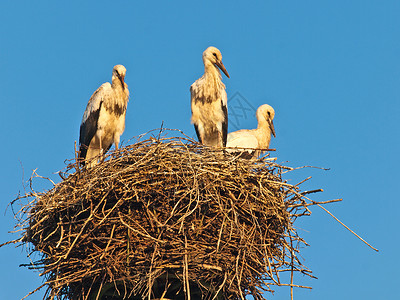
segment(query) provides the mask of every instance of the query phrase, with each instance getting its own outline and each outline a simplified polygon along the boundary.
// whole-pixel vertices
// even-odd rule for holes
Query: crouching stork
[[[240,152],[242,152],[241,157],[251,159],[256,158],[265,151],[262,150],[269,148],[271,138],[271,134],[276,137],[274,125],[273,120],[275,115],[275,111],[271,106],[267,104],[263,104],[257,109],[256,116],[258,121],[258,125],[257,129],[248,130],[244,129],[229,133],[227,137],[227,142],[226,146],[232,148],[227,150],[230,152],[238,152],[237,149],[231,149],[234,148],[239,148]]]

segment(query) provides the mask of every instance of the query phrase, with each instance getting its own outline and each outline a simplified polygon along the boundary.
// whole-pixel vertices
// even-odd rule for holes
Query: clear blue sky
[[[295,299],[394,299],[398,292],[399,249],[398,214],[400,208],[398,191],[400,162],[399,158],[400,72],[400,1],[374,1],[363,0],[353,1],[198,1],[192,4],[187,1],[4,1],[0,2],[0,113],[2,148],[0,243],[17,236],[6,233],[15,225],[10,211],[3,215],[8,203],[23,189],[22,178],[28,179],[32,170],[37,168],[40,175],[60,180],[54,173],[65,166],[64,160],[74,157],[74,143],[79,137],[79,125],[88,100],[98,86],[111,79],[112,66],[123,63],[127,69],[126,81],[131,93],[126,120],[126,129],[121,138],[126,141],[135,136],[160,126],[161,122],[168,128],[177,128],[192,136],[195,132],[190,122],[189,86],[203,73],[201,52],[211,45],[219,47],[231,79],[223,78],[227,88],[230,112],[243,113],[236,106],[236,91],[246,100],[247,108],[267,103],[276,108],[275,125],[277,137],[272,139],[271,147],[278,149],[273,155],[290,166],[313,165],[332,169],[328,171],[308,169],[286,174],[292,184],[310,175],[314,178],[304,185],[304,189],[324,188],[325,192],[314,196],[314,200],[345,199],[340,203],[326,206],[339,218],[381,251],[377,254],[352,235],[319,208],[312,208],[313,215],[297,223],[297,227],[311,246],[303,250],[304,262],[319,279],[314,281],[297,275],[296,282],[313,286],[313,291],[295,289]],[[2,299],[19,299],[42,283],[37,273],[17,266],[28,261],[25,250],[9,246],[0,249],[0,290]],[[234,122],[240,128],[256,127],[254,112],[247,111]],[[278,288],[272,299],[290,299],[289,288]],[[41,299],[43,291],[29,298]],[[232,116],[229,130],[235,130]]]

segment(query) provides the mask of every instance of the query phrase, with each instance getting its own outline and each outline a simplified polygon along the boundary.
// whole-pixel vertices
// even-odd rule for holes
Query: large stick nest
[[[296,255],[300,246],[305,243],[297,234],[293,224],[297,217],[308,214],[306,199],[297,186],[282,181],[282,173],[288,170],[267,157],[253,162],[222,151],[200,146],[185,138],[152,137],[111,153],[107,159],[92,168],[79,168],[75,162],[70,165],[64,180],[47,192],[39,193],[32,191],[21,197],[32,200],[19,211],[22,237],[14,242],[31,245],[32,252],[41,254],[39,259],[31,263],[30,267],[42,270],[47,288],[46,297],[53,299],[154,299],[242,299],[250,294],[256,299],[263,299],[264,291],[271,291],[274,285],[294,286],[293,282],[281,282],[280,274],[298,272],[311,276]]]

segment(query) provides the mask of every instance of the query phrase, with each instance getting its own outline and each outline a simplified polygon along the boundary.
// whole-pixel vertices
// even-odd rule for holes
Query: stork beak
[[[223,72],[229,79],[230,77],[225,67],[222,62],[223,61],[217,61],[216,64]]]
[[[124,78],[125,77],[121,76],[118,72],[117,75],[117,76],[121,83],[123,90],[125,89]]]
[[[275,138],[276,136],[274,126],[273,121],[269,119],[268,120],[269,126],[272,133]]]

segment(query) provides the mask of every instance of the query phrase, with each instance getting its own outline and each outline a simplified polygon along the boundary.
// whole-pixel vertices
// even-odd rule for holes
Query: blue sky
[[[235,124],[241,128],[253,128],[257,125],[254,112],[237,110],[237,93],[243,97],[248,108],[267,103],[275,108],[275,127],[277,136],[270,143],[279,161],[291,166],[310,165],[324,167],[331,170],[305,169],[287,174],[286,179],[293,184],[309,176],[314,177],[303,185],[304,189],[324,188],[324,192],[311,197],[320,201],[343,198],[343,202],[326,206],[336,216],[380,250],[377,254],[351,234],[318,207],[312,208],[313,214],[296,224],[301,234],[311,246],[302,250],[303,261],[319,279],[313,280],[297,276],[295,282],[313,286],[313,291],[295,289],[295,299],[392,299],[397,295],[399,234],[397,230],[399,205],[398,187],[400,162],[399,158],[400,70],[400,1],[255,1],[251,2],[215,1],[75,1],[5,1],[0,2],[0,96],[2,107],[0,114],[3,159],[0,186],[2,193],[0,211],[4,212],[9,202],[16,197],[33,170],[58,182],[60,178],[54,173],[65,167],[64,160],[74,157],[74,143],[79,137],[79,125],[88,100],[98,86],[111,79],[112,66],[123,63],[127,69],[126,81],[131,93],[126,120],[126,129],[121,139],[126,140],[160,126],[179,129],[194,137],[194,130],[190,122],[190,100],[189,87],[203,72],[201,54],[210,45],[219,47],[231,79],[224,77],[229,100],[229,111],[243,114]],[[0,249],[0,288],[3,299],[19,299],[42,283],[37,273],[17,266],[28,261],[25,249],[8,246]],[[9,210],[0,216],[0,243],[17,236],[7,233],[16,224]],[[290,299],[289,288],[278,288],[272,299]],[[29,298],[41,300],[44,290]],[[39,182],[36,186],[39,190],[47,186]],[[229,130],[236,130],[231,123]]]

